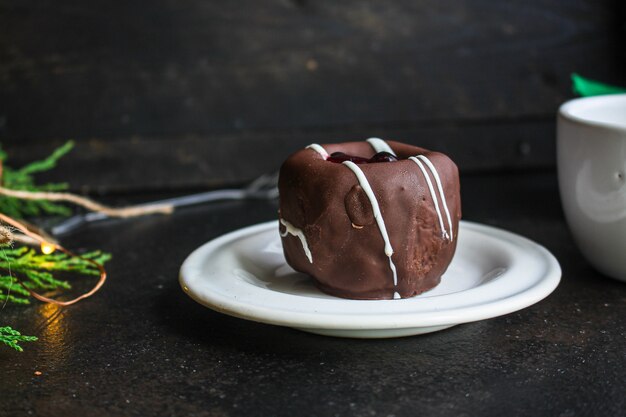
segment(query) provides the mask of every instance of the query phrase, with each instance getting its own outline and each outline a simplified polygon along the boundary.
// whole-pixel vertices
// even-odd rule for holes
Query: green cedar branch
[[[57,164],[58,160],[70,151],[74,145],[74,141],[69,141],[58,148],[49,156],[42,160],[32,162],[19,169],[14,169],[6,165],[7,155],[0,147],[0,162],[2,162],[2,185],[6,188],[17,190],[28,191],[48,192],[53,191],[63,191],[68,189],[68,183],[52,183],[40,185],[35,183],[33,175],[39,173],[53,169]],[[25,200],[12,197],[0,196],[0,212],[1,212],[13,218],[21,218],[46,214],[66,216],[71,214],[71,210],[67,207],[63,205],[44,200]]]
[[[21,342],[30,342],[38,340],[38,338],[34,336],[29,336],[23,335],[18,331],[11,328],[11,327],[6,326],[4,327],[0,327],[0,342],[14,349],[19,352],[23,352],[23,348],[18,344]]]
[[[95,276],[100,274],[98,268],[87,260],[91,260],[102,265],[111,259],[111,255],[100,251],[94,251],[83,254],[79,257],[73,257],[62,252],[57,252],[50,254],[43,254],[31,248],[19,247],[14,249],[6,248],[0,248],[0,303],[9,302],[15,304],[28,304],[30,295],[17,281],[16,275],[20,276],[21,281],[25,287],[36,292],[66,290],[72,288],[67,281],[58,279],[54,276],[53,272],[65,272]]]

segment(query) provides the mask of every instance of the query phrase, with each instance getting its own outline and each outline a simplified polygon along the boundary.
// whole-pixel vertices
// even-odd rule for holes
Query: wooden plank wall
[[[287,154],[311,142],[329,142],[377,136],[401,140],[448,152],[466,173],[486,170],[551,168],[554,164],[554,116],[559,104],[571,97],[569,75],[573,72],[626,86],[626,24],[623,1],[567,0],[439,0],[365,1],[250,0],[224,1],[127,0],[122,2],[61,0],[0,0],[0,143],[13,154],[17,165],[44,154],[70,137],[79,145],[50,179],[70,179],[75,188],[104,191],[211,187],[246,181],[263,172],[275,170]]]

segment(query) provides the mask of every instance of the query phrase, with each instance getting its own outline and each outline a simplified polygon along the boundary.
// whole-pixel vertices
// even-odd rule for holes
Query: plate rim
[[[401,313],[387,317],[371,320],[363,320],[372,316],[349,314],[339,316],[321,311],[309,312],[292,312],[286,317],[283,310],[242,302],[235,296],[226,300],[221,296],[212,297],[193,291],[193,284],[189,282],[189,276],[197,263],[217,249],[221,248],[238,239],[274,228],[278,229],[278,220],[272,220],[237,229],[219,236],[203,244],[190,253],[182,264],[179,273],[179,283],[185,293],[198,303],[215,311],[236,317],[257,322],[303,329],[354,330],[380,330],[417,328],[439,326],[449,326],[492,318],[508,314],[530,306],[544,299],[555,290],[560,282],[562,271],[557,259],[543,246],[521,235],[496,227],[462,219],[459,227],[472,230],[477,233],[521,246],[527,246],[539,254],[546,271],[534,284],[523,290],[489,302],[454,308],[445,308],[440,311]],[[382,303],[415,302],[420,299],[411,298],[400,300],[349,300],[337,298],[334,302]],[[286,297],[301,297],[296,295],[280,293]],[[450,294],[443,294],[435,297],[445,297]]]

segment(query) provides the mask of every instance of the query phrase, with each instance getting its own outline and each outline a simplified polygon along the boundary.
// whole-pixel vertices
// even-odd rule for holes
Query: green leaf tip
[[[587,97],[601,95],[615,94],[626,93],[626,88],[614,86],[594,80],[583,77],[576,73],[572,73],[571,76],[573,92],[582,97]]]

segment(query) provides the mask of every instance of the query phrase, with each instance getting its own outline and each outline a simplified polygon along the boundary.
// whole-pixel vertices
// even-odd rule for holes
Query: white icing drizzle
[[[315,151],[321,155],[325,160],[328,159],[329,155],[327,151],[320,145],[315,143],[306,146],[306,149],[311,149]]]
[[[387,143],[387,142],[382,139],[378,138],[370,138],[366,140],[372,147],[376,153],[383,152],[387,152],[395,156],[397,155],[395,153]]]
[[[391,244],[380,208],[372,189],[366,177],[361,169],[354,163],[350,161],[344,161],[343,164],[353,171],[360,185],[366,194],[372,206],[374,217],[376,221],[384,242],[384,251],[389,260],[390,268],[393,274],[394,286],[397,286],[397,273],[395,265],[392,260],[393,250]]]
[[[442,234],[444,238],[448,235],[444,225],[443,220],[439,206],[437,196],[434,189],[432,182],[424,166],[420,160],[415,157],[409,157],[409,159],[416,163],[422,172],[426,180],[436,211],[439,221]]]
[[[294,226],[289,222],[281,218],[280,217],[280,222],[286,229],[284,233],[280,232],[281,237],[285,237],[289,234],[293,235],[298,237],[302,245],[304,252],[310,263],[313,263],[312,255],[309,249],[308,244],[306,240],[306,236],[304,234],[302,230]]]
[[[425,162],[431,171],[435,179],[438,189],[439,193],[446,216],[449,228],[450,240],[453,240],[453,228],[449,211],[447,206],[446,199],[441,182],[440,177],[434,165],[425,155],[419,155],[416,157]]]

